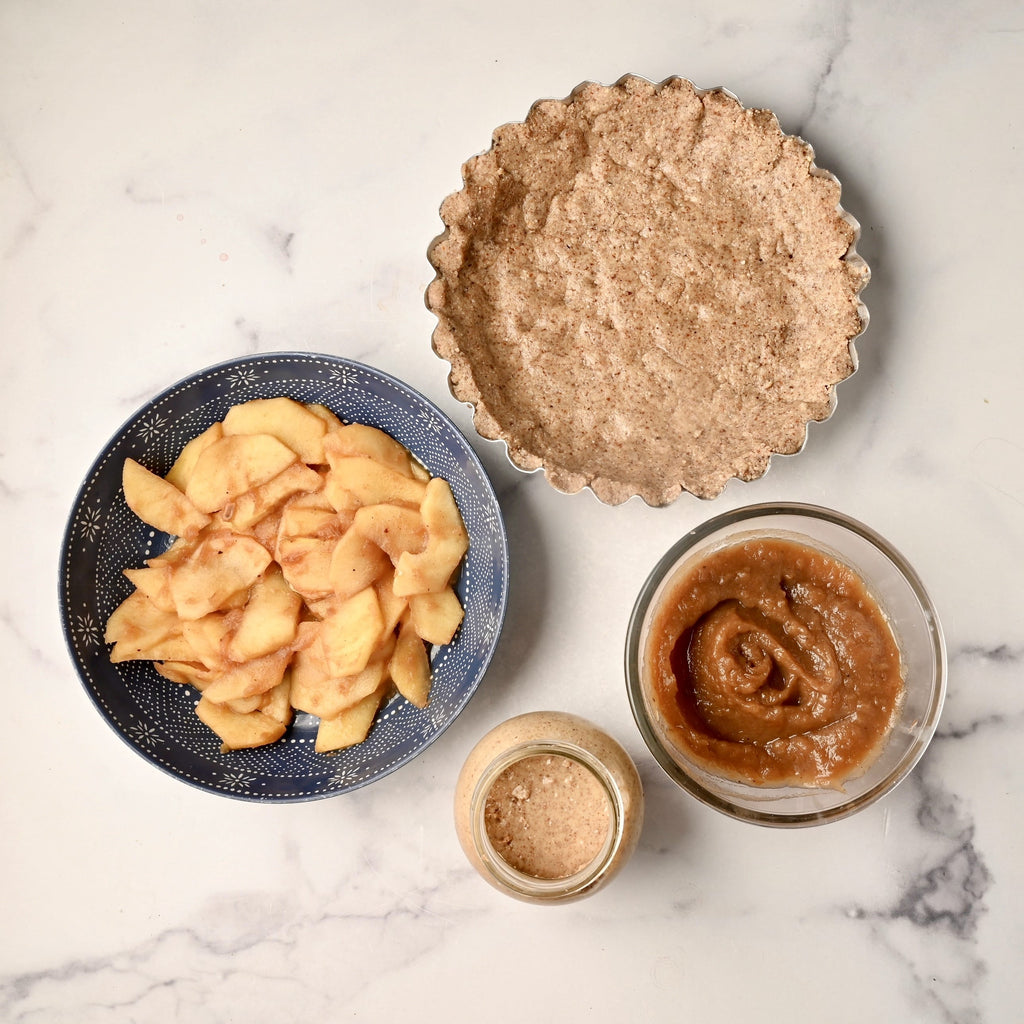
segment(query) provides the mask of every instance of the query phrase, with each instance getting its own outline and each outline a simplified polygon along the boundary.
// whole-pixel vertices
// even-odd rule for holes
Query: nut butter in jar
[[[559,903],[578,899],[597,891],[620,870],[634,850],[643,824],[643,795],[639,775],[629,755],[611,736],[583,718],[563,712],[535,712],[511,718],[486,734],[469,754],[458,779],[455,796],[455,821],[459,840],[470,862],[487,882],[502,892],[530,903]]]

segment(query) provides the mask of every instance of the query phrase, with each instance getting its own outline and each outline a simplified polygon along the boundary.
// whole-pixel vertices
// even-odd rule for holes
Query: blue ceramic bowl
[[[354,361],[318,354],[276,353],[243,358],[213,366],[171,387],[148,403],[121,427],[92,466],[73,505],[64,539],[60,566],[59,599],[66,641],[86,691],[106,721],[140,755],[167,772],[199,788],[245,800],[271,802],[306,801],[354,790],[389,774],[422,752],[454,721],[478,687],[496,647],[506,608],[508,575],[507,538],[499,505],[480,461],[462,434],[438,408],[398,379]],[[187,441],[226,415],[231,406],[250,399],[278,396],[325,404],[342,418],[379,427],[406,445],[431,472],[449,481],[471,539],[457,588],[466,616],[452,643],[432,650],[433,684],[429,705],[421,711],[399,696],[384,706],[366,742],[334,754],[319,754],[314,748],[318,719],[300,712],[284,738],[269,747],[221,754],[219,739],[197,719],[194,710],[199,695],[190,687],[163,680],[149,662],[110,663],[103,634],[107,618],[132,589],[122,572],[163,551],[171,539],[145,525],[126,507],[121,490],[122,464],[130,456],[158,474],[166,473]]]

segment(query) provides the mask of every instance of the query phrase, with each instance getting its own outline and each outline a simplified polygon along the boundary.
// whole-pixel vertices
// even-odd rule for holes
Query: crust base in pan
[[[804,445],[808,422],[828,418],[835,405],[834,387],[856,369],[853,341],[867,323],[859,297],[869,271],[854,249],[859,226],[840,206],[839,181],[815,166],[811,146],[783,132],[770,111],[747,109],[724,90],[699,91],[682,78],[655,84],[629,75],[613,86],[584,83],[565,100],[538,101],[525,120],[495,130],[492,148],[463,165],[464,189],[446,198],[440,213],[446,229],[428,252],[437,275],[427,291],[427,305],[438,318],[433,349],[451,364],[449,380],[454,397],[472,405],[479,434],[506,442],[511,462],[526,471],[542,468],[553,486],[570,493],[589,486],[602,502],[616,505],[637,494],[652,507],[670,504],[685,490],[705,499],[717,496],[732,477],[750,481],[766,473],[772,453],[794,454]]]

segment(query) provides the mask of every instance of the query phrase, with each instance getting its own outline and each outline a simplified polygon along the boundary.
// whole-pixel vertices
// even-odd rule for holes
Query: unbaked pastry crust
[[[525,120],[495,130],[492,147],[463,166],[464,188],[441,204],[445,231],[428,250],[437,275],[427,291],[427,304],[437,317],[433,349],[451,364],[449,383],[455,397],[474,406],[474,423],[481,436],[505,441],[512,463],[527,471],[542,468],[555,488],[571,493],[588,485],[604,503],[617,504],[636,494],[653,507],[672,503],[684,489],[704,498],[717,496],[732,476],[751,481],[765,473],[772,453],[795,453],[804,445],[808,421],[827,419],[835,405],[834,387],[857,367],[852,341],[866,326],[867,314],[858,297],[870,274],[855,248],[859,225],[840,206],[839,181],[815,166],[811,146],[783,133],[771,111],[746,109],[725,90],[701,91],[679,77],[657,84],[629,75],[611,87],[585,82],[566,99],[535,103]]]

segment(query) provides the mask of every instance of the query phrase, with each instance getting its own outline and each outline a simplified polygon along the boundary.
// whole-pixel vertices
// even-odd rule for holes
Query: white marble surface
[[[326,0],[142,3],[6,0],[0,7],[0,275],[3,714],[0,718],[0,1020],[16,1022],[371,1020],[582,1020],[1008,1022],[1022,1019],[1024,696],[1020,567],[1024,549],[1020,239],[1024,233],[1024,8],[1013,0],[938,3],[580,2],[343,4]],[[685,498],[667,509],[601,507],[588,492],[569,497],[509,468],[499,447],[474,439],[502,497],[514,558],[513,592],[503,642],[482,688],[455,725],[421,758],[368,789],[313,805],[253,806],[193,790],[158,771],[119,742],[88,701],[65,651],[56,609],[56,568],[63,521],[85,469],[119,423],[165,385],[208,364],[247,352],[301,348],[356,357],[402,377],[446,409],[473,438],[469,414],[449,397],[422,298],[440,199],[458,187],[461,161],[488,145],[490,129],[586,79],[611,81],[628,72],[727,86],[747,104],[771,107],[844,182],[844,201],[865,227],[860,248],[874,269],[859,374],[841,387],[838,413],[758,483],[731,486],[713,505]],[[777,831],[743,825],[703,808],[668,783],[644,748],[628,711],[620,662],[631,602],[650,566],[680,533],[718,510],[774,498],[826,503],[874,525],[914,562],[941,610],[950,652],[950,691],[936,741],[910,780],[859,817],[815,830]],[[490,890],[467,866],[450,825],[453,778],[476,738],[507,715],[537,708],[573,709],[613,731],[636,758],[647,788],[648,820],[637,854],[611,888],[585,902],[554,910],[517,904]]]

